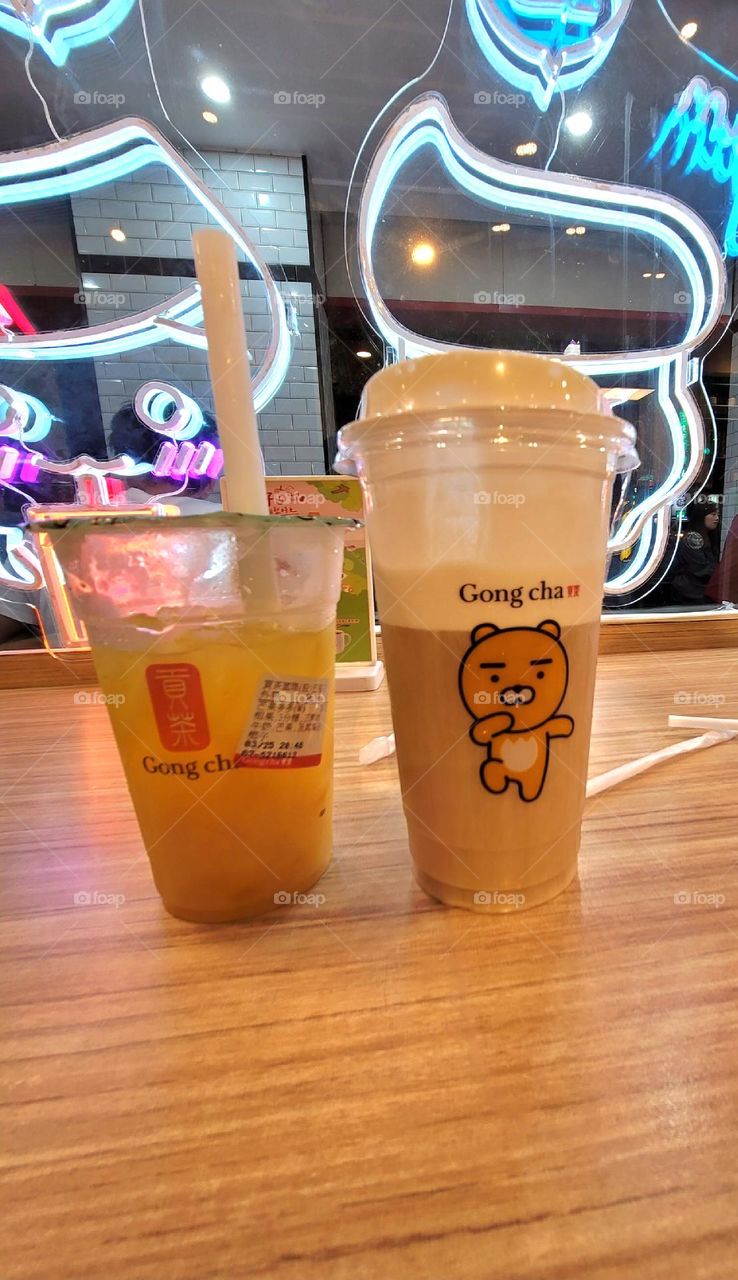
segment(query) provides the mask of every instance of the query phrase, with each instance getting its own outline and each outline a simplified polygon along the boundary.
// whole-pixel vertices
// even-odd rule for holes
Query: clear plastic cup
[[[195,921],[233,920],[261,914],[309,889],[326,869],[331,856],[335,618],[343,559],[343,521],[217,514],[196,517],[141,519],[127,516],[58,519],[31,526],[41,543],[50,539],[83,619],[157,887],[168,912]]]
[[[417,879],[428,893],[446,903],[481,911],[509,911],[536,905],[558,894],[575,877],[586,782],[594,684],[613,477],[638,465],[633,427],[613,416],[595,383],[554,359],[502,351],[454,352],[396,364],[375,375],[365,388],[359,420],[339,433],[339,460],[355,464],[366,491],[368,533],[372,551],[405,814]]]

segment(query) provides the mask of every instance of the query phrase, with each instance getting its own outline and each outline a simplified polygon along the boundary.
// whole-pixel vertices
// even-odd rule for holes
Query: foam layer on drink
[[[488,443],[424,443],[416,448],[380,451],[368,459],[369,502],[367,520],[381,612],[393,626],[428,626],[434,630],[472,628],[478,621],[491,620],[501,626],[534,624],[551,614],[563,625],[575,625],[597,618],[601,612],[611,489],[603,455],[568,440],[549,448],[515,445],[496,450]]]

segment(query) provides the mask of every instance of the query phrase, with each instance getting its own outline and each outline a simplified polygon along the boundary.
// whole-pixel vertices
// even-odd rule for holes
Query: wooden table
[[[327,901],[243,926],[195,926],[166,917],[155,895],[103,707],[75,704],[72,688],[0,694],[4,773],[0,811],[4,870],[2,1159],[5,1172],[1,1280],[196,1280],[264,1276],[287,1280],[463,1280],[626,1277],[631,1280],[730,1280],[738,1272],[738,743],[669,764],[589,803],[580,884],[535,912],[491,919],[442,908],[423,896],[410,874],[394,762],[359,769],[357,748],[388,725],[386,693],[342,695],[339,703],[336,858],[320,889]],[[738,663],[729,651],[694,651],[601,659],[592,773],[675,740],[665,726],[678,690],[712,701],[699,709],[738,716]],[[78,892],[125,898],[119,905],[75,905]]]

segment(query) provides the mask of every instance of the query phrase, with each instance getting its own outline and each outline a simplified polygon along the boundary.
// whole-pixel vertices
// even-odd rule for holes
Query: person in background
[[[706,593],[710,601],[718,605],[728,602],[738,606],[738,515],[733,520],[725,540],[722,555],[714,573],[706,589]]]
[[[664,584],[667,601],[670,605],[709,606],[715,602],[707,595],[707,588],[717,567],[717,530],[719,523],[719,510],[716,503],[693,502],[689,507],[678,538],[675,558]]]

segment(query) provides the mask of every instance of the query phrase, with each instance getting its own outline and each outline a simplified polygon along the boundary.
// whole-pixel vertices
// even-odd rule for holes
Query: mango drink
[[[340,587],[345,521],[217,514],[193,518],[103,517],[47,521],[34,527],[40,545],[50,539],[89,634],[93,655],[156,884],[166,908],[176,916],[199,921],[234,920],[256,915],[292,901],[311,887],[324,871],[331,855],[335,614]]]
[[[331,848],[334,627],[303,633],[242,627],[233,630],[219,627],[182,628],[157,642],[148,653],[106,646],[97,653],[96,666],[103,691],[108,695],[113,728],[158,890],[171,913],[200,921],[256,915],[314,884],[330,861]]]

